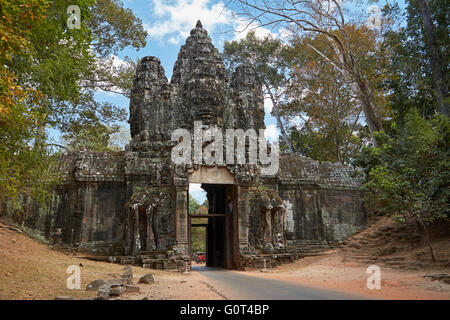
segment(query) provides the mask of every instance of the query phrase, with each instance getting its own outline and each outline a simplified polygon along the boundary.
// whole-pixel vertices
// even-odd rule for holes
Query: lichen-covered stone
[[[143,276],[139,279],[139,283],[152,284],[154,283],[154,279],[152,274],[147,274]]]

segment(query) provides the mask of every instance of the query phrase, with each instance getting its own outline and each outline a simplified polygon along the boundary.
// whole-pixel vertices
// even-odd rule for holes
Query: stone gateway
[[[137,68],[130,100],[130,127],[132,140],[123,152],[80,152],[63,156],[59,167],[64,173],[64,180],[54,191],[50,204],[45,208],[28,201],[25,224],[60,246],[75,248],[79,251],[88,251],[111,261],[153,268],[183,270],[190,261],[190,229],[192,216],[188,214],[189,183],[201,183],[209,203],[207,217],[207,265],[239,270],[248,266],[261,267],[266,260],[268,267],[329,247],[362,228],[368,220],[359,195],[360,182],[354,175],[355,169],[336,163],[321,163],[296,154],[280,154],[278,173],[271,175],[261,175],[261,165],[252,163],[218,164],[207,164],[194,161],[190,164],[174,164],[171,160],[171,150],[179,141],[172,141],[171,136],[175,129],[183,128],[194,134],[194,122],[201,121],[202,125],[197,134],[203,135],[210,128],[220,129],[224,134],[227,129],[257,130],[265,129],[262,86],[255,71],[251,66],[241,65],[229,76],[226,72],[222,59],[199,21],[181,48],[169,82],[157,57],[144,57]],[[208,148],[204,138],[201,147]],[[3,213],[14,215],[3,207]]]

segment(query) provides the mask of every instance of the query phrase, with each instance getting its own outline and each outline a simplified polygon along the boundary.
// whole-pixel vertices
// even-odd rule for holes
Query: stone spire
[[[173,74],[171,80],[171,85],[178,87],[178,101],[179,113],[183,116],[184,122],[183,127],[190,129],[196,120],[201,121],[205,124],[210,125],[216,124],[221,127],[223,120],[224,94],[223,88],[226,77],[224,64],[217,49],[213,46],[212,41],[207,32],[202,26],[201,22],[198,20],[196,27],[190,31],[190,36],[186,39],[186,43],[181,48],[176,62],[174,66]]]
[[[198,20],[196,26],[196,28],[204,29],[203,28],[202,24],[200,20]]]

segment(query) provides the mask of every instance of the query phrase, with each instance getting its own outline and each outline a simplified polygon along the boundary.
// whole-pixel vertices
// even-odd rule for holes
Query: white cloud
[[[109,57],[107,61],[110,63],[112,63],[113,66],[117,68],[124,66],[128,66],[129,64],[129,63],[121,59],[117,56],[115,55],[111,55],[113,56]]]
[[[286,28],[282,27],[283,28],[278,29],[279,38],[283,40],[287,40],[293,37],[294,33],[294,32]]]
[[[174,44],[175,44],[175,45],[180,43],[180,39],[175,37],[170,37],[168,40],[169,43]]]
[[[201,188],[201,184],[200,184],[193,183],[189,184],[189,192],[200,192],[198,191],[206,192]]]
[[[273,108],[273,104],[271,99],[269,97],[265,97],[264,100],[264,108],[266,113],[271,114]]]
[[[271,142],[277,139],[278,139],[279,135],[279,131],[275,125],[273,124],[271,124],[267,126],[265,130],[265,138]]]
[[[271,32],[271,31],[265,28],[259,26],[255,23],[253,22],[249,24],[248,22],[241,20],[242,21],[238,21],[237,27],[235,28],[234,35],[234,39],[232,40],[237,40],[237,41],[242,39],[245,38],[250,31],[254,31],[257,38],[262,39],[267,36],[269,35],[273,37],[277,36]]]
[[[212,33],[219,25],[229,25],[232,21],[232,12],[225,8],[223,1],[212,5],[211,0],[181,0],[175,1],[153,0],[152,9],[153,17],[156,21],[152,24],[143,24],[151,37],[157,38],[161,39],[166,36],[170,36],[169,42],[174,44],[179,43],[189,36],[190,30],[195,27],[197,20],[201,20],[203,27]]]

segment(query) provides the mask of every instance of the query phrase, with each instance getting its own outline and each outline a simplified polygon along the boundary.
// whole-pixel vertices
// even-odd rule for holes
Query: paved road
[[[319,289],[297,284],[294,284],[287,281],[263,278],[259,278],[238,272],[215,268],[193,266],[192,269],[200,273],[207,278],[209,284],[220,294],[228,299],[251,300],[331,300],[354,299],[363,299],[357,296],[330,290]]]

